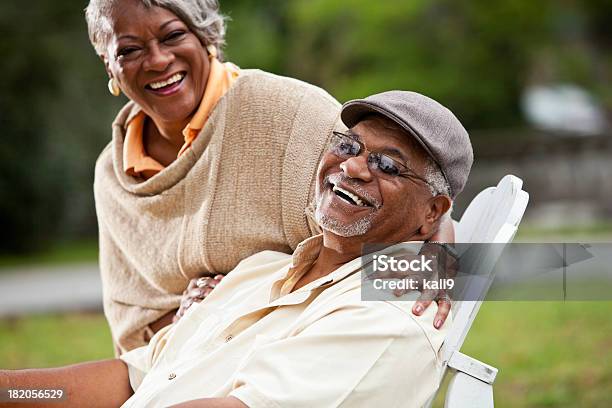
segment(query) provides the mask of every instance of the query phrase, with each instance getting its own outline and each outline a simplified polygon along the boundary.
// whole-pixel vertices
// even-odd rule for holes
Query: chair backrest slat
[[[446,371],[446,364],[454,351],[460,349],[484,299],[493,279],[494,267],[502,252],[505,244],[511,242],[516,232],[527,205],[529,197],[527,193],[521,190],[522,186],[522,180],[512,175],[506,175],[497,186],[488,188],[479,193],[469,205],[461,219],[456,225],[456,242],[468,244],[473,243],[494,243],[498,245],[483,246],[482,256],[470,257],[474,263],[468,267],[479,269],[474,273],[470,273],[463,293],[459,294],[459,298],[475,300],[453,302],[453,323],[440,352]]]

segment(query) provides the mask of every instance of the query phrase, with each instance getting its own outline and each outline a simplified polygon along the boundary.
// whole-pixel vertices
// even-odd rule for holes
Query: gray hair
[[[205,46],[212,45],[217,49],[218,59],[222,60],[222,47],[225,43],[225,17],[219,11],[219,5],[217,0],[140,0],[145,7],[149,8],[155,6],[164,8],[172,12],[183,21]],[[90,41],[99,55],[105,53],[107,44],[112,32],[110,21],[110,16],[114,6],[122,0],[90,0],[85,12]]]
[[[425,166],[425,173],[424,177],[428,183],[429,188],[432,196],[445,195],[450,197],[450,186],[439,167],[431,157],[427,157],[427,162]],[[451,200],[451,205],[447,212],[442,217],[443,219],[450,217],[453,209],[454,200]]]
[[[450,188],[449,184],[438,166],[431,157],[427,157],[427,163],[425,167],[425,173],[424,178],[428,181],[430,190],[433,196],[441,195],[445,195],[450,196]]]

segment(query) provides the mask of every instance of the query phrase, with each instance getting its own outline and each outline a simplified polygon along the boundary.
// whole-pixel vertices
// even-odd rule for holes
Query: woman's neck
[[[188,122],[183,123],[165,123],[159,124],[149,117],[147,117],[144,127],[143,144],[148,155],[166,167],[173,162],[177,157],[178,153],[185,142],[184,137],[182,132]]]
[[[147,121],[146,132],[151,132],[146,135],[164,139],[165,142],[176,146],[180,149],[184,143],[184,137],[182,132],[189,122],[189,119],[178,122],[164,122],[156,121],[150,118]]]

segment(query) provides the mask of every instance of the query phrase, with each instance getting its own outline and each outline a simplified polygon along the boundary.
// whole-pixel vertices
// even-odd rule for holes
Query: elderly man
[[[187,407],[320,407],[421,406],[438,387],[440,363],[437,356],[448,323],[438,331],[431,325],[437,308],[432,307],[418,317],[411,313],[412,302],[361,301],[360,292],[364,245],[372,244],[388,246],[408,241],[421,242],[430,238],[451,206],[453,198],[463,189],[472,163],[472,150],[467,132],[451,112],[433,100],[412,92],[391,91],[344,104],[341,116],[349,131],[335,134],[318,168],[316,217],[324,232],[301,243],[292,256],[272,251],[261,252],[242,261],[203,302],[192,307],[179,322],[156,333],[149,345],[129,352],[117,359],[54,369],[0,373],[1,387],[21,388],[64,388],[67,394],[66,403],[75,406],[104,406],[124,404],[131,407],[176,405]]]

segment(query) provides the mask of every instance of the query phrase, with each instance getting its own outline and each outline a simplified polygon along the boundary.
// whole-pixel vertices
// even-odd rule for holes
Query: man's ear
[[[428,201],[425,216],[425,223],[421,227],[419,233],[424,236],[431,236],[438,228],[441,218],[450,208],[452,204],[452,201],[449,196],[443,195],[440,195],[433,197]]]

